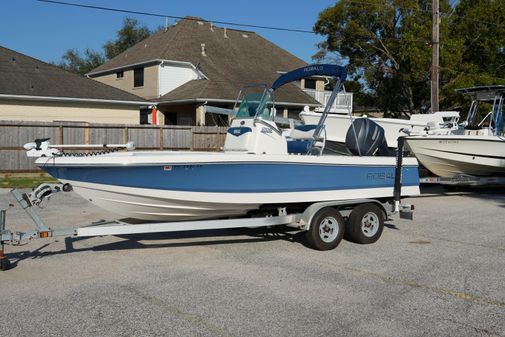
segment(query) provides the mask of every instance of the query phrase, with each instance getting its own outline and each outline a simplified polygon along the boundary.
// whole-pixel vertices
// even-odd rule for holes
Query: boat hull
[[[397,140],[399,136],[405,136],[405,133],[401,132],[402,129],[419,128],[425,128],[427,123],[418,123],[408,120],[389,118],[370,118],[384,129],[386,141],[389,147],[393,148],[397,148]],[[339,143],[345,143],[345,138],[348,130],[351,124],[351,120],[347,114],[329,114],[326,119],[325,124],[326,136],[328,141]],[[305,124],[317,124],[322,114],[313,112],[303,112],[299,114]],[[364,118],[362,117],[353,117],[356,118]]]
[[[407,137],[406,141],[409,147],[421,164],[434,174],[441,177],[451,178],[460,175],[483,176],[505,176],[505,138],[497,136],[465,136],[448,135],[446,136],[427,136]]]
[[[100,155],[96,158],[67,157],[55,158],[39,166],[64,183],[70,183],[77,193],[99,206],[125,217],[158,221],[174,221],[218,218],[244,215],[263,206],[274,205],[284,206],[294,204],[333,200],[365,198],[390,198],[393,193],[395,158],[359,157],[335,157],[247,155],[169,153],[164,157],[160,153]],[[412,157],[403,170],[403,195],[415,195],[419,193],[417,163]]]

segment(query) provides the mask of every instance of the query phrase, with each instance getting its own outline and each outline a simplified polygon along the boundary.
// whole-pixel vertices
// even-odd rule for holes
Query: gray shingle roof
[[[191,81],[160,98],[159,101],[171,101],[201,98],[234,100],[241,86],[253,83],[263,83],[271,85],[281,72],[286,72],[306,65],[305,62],[253,32],[219,28],[202,19],[199,21],[184,19],[166,31],[160,31],[156,33],[125,51],[94,70],[89,74],[94,74],[102,72],[110,72],[116,69],[153,60],[165,60],[190,62],[198,68],[209,80],[203,80]],[[288,85],[276,94],[276,101],[304,104],[320,104],[294,85]],[[202,44],[205,44],[205,57],[202,53]]]
[[[233,86],[229,82],[206,80],[192,80],[177,88],[163,96],[154,100],[161,102],[174,102],[185,101],[189,102],[196,101],[204,101],[221,100],[233,102],[236,100],[239,89],[245,84],[237,86]],[[278,103],[298,105],[322,105],[318,102],[314,101],[312,97],[306,94],[294,85],[289,84],[275,91],[275,102]]]
[[[0,46],[0,94],[5,95],[17,95],[59,98],[89,99],[98,100],[109,100],[135,102],[146,102],[145,100],[137,96],[77,74],[66,71],[55,66],[14,51]]]

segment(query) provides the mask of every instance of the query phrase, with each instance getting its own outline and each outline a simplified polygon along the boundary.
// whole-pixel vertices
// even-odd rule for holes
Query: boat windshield
[[[236,118],[243,119],[257,118],[267,120],[272,120],[274,116],[273,103],[271,92],[264,86],[250,86],[242,89],[240,93],[236,104],[240,102],[236,116]]]
[[[466,121],[466,129],[473,129],[488,128],[494,135],[502,135],[504,124],[503,107],[505,98],[502,96],[496,96],[492,102],[482,101],[475,99],[472,103]]]

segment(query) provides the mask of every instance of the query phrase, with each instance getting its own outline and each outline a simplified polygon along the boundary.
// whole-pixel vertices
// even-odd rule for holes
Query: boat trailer
[[[445,177],[428,177],[420,178],[420,184],[438,184],[443,186],[454,187],[460,186],[463,187],[493,186],[505,186],[505,177],[482,177],[466,175],[457,175],[451,178]]]
[[[284,225],[307,232],[307,238],[311,246],[318,250],[326,250],[335,248],[342,240],[345,227],[352,241],[360,243],[371,243],[377,241],[382,233],[384,222],[391,214],[399,213],[401,218],[412,219],[413,206],[392,202],[383,202],[373,199],[361,199],[330,201],[313,203],[300,212],[288,213],[286,207],[280,207],[260,215],[246,218],[240,218],[171,222],[161,222],[133,224],[119,220],[107,221],[103,220],[84,225],[67,228],[52,228],[46,225],[34,206],[42,207],[53,194],[61,192],[70,192],[72,188],[68,185],[43,183],[30,193],[22,193],[14,188],[11,192],[18,204],[28,215],[35,225],[35,230],[24,232],[12,231],[6,228],[6,210],[0,210],[0,270],[8,270],[11,265],[4,251],[6,245],[22,245],[34,240],[56,237],[86,237],[112,235],[140,234],[200,230],[257,227],[268,227]]]

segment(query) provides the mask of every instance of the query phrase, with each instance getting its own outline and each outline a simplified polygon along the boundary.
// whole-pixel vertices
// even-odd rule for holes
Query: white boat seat
[[[307,125],[299,125],[294,127],[291,131],[289,135],[290,138],[295,139],[302,139],[309,140],[313,139],[314,131],[316,130],[317,126],[318,125],[309,124],[305,124]]]
[[[288,149],[288,153],[293,154],[299,154],[318,153],[318,154],[322,153],[322,149],[324,148],[325,141],[324,137],[316,139],[314,139],[314,133],[318,125],[308,124],[296,126],[292,129],[290,131],[287,143]]]

